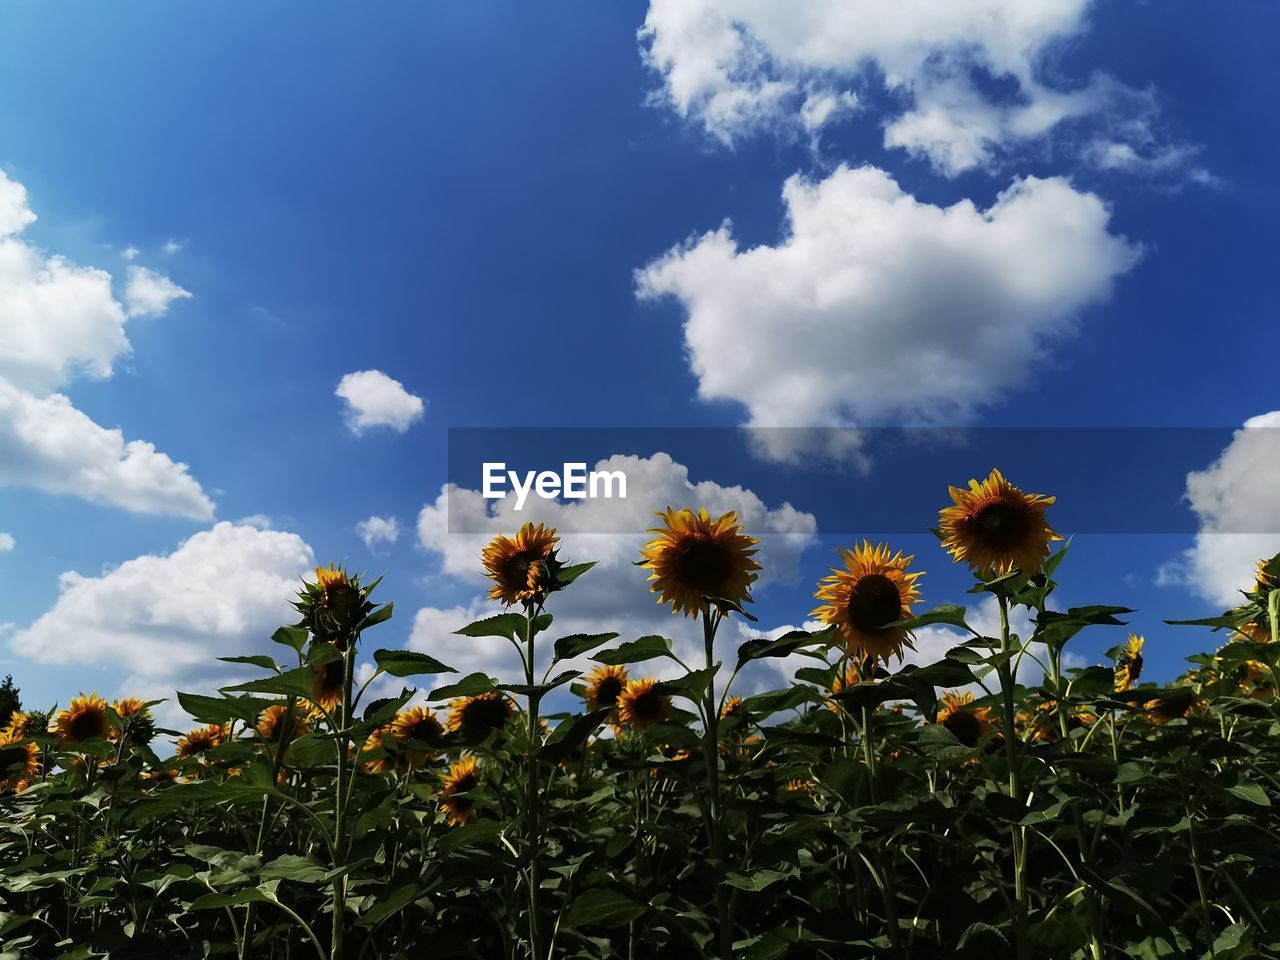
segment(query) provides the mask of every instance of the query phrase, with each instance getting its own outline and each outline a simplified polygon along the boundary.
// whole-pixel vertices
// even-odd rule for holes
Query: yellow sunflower
[[[501,602],[508,606],[543,597],[549,582],[548,562],[553,560],[559,538],[554,528],[528,522],[521,527],[513,539],[499,534],[483,550],[482,559],[487,575],[495,582],[488,594],[489,599]]]
[[[1130,633],[1123,649],[1117,658],[1114,670],[1114,691],[1123,692],[1133,689],[1136,685],[1143,669],[1143,649],[1145,641],[1142,636]]]
[[[475,798],[465,795],[480,788],[481,784],[476,758],[472,756],[464,756],[451,766],[450,770],[442,777],[440,793],[440,803],[447,821],[453,825],[460,827],[476,817]]]
[[[642,565],[650,570],[651,590],[659,595],[658,603],[671,603],[673,612],[696,618],[705,608],[704,596],[739,604],[750,600],[749,589],[754,572],[762,568],[753,558],[758,540],[744,534],[736,512],[730,511],[713,520],[705,509],[697,511],[669,509],[658,515],[665,525],[649,530],[657,536],[642,548]]]
[[[629,680],[618,701],[619,722],[623,726],[639,731],[645,730],[666,719],[671,707],[671,697],[661,691],[657,681],[651,677]]]
[[[585,697],[587,708],[591,711],[616,707],[629,679],[628,671],[622,665],[600,665],[588,676]],[[611,714],[610,722],[616,719],[616,713]]]
[[[54,729],[63,740],[76,743],[98,738],[107,739],[111,732],[111,726],[106,711],[107,705],[104,699],[94,693],[86,696],[82,692],[80,696],[73,698],[68,709],[59,712],[54,721]]]
[[[941,697],[935,723],[947,729],[963,746],[974,748],[983,736],[994,728],[989,708],[972,706],[974,698],[972,693],[947,692]]]
[[[1198,712],[1208,705],[1192,688],[1180,688],[1147,701],[1143,705],[1148,720],[1158,725],[1163,725],[1173,720],[1188,717]]]
[[[795,796],[805,796],[812,797],[815,791],[815,785],[813,780],[794,778],[787,781],[784,785],[783,789],[785,793]]]
[[[26,738],[37,732],[41,732],[38,724],[30,714],[15,709],[11,715],[8,723],[0,732],[0,739],[9,742],[15,742]]]
[[[911,606],[921,597],[916,584],[923,572],[906,572],[914,557],[891,553],[887,545],[873,545],[865,540],[860,547],[838,551],[845,564],[844,570],[835,570],[820,582],[815,598],[823,602],[810,615],[837,628],[845,644],[846,652],[857,660],[872,658],[887,662],[892,657],[901,658],[904,648],[913,648],[912,635],[905,628],[888,625],[911,618]]]
[[[741,716],[743,712],[744,702],[742,698],[735,696],[730,696],[721,708],[720,715],[721,719],[731,719],[735,717]]]
[[[7,729],[0,736],[0,793],[20,792],[27,787],[40,770],[40,750],[36,743],[30,741],[22,742],[22,737],[11,737]]]
[[[227,731],[222,725],[215,724],[190,730],[187,734],[180,738],[177,744],[176,754],[179,759],[188,759],[199,756],[219,746],[225,741]]]
[[[1027,573],[1039,572],[1049,552],[1049,542],[1062,539],[1047,523],[1044,513],[1056,498],[1033,494],[1025,494],[1008,482],[997,469],[985,481],[970,480],[968,491],[950,486],[949,491],[954,505],[940,510],[940,528],[943,538],[943,547],[951,553],[955,561],[966,563],[981,575],[1006,573],[1016,567]]]
[[[444,727],[431,710],[419,705],[398,713],[390,725],[390,731],[399,745],[406,747],[412,743],[420,743],[434,746],[439,745],[445,735]],[[406,749],[406,758],[411,766],[417,767],[431,761],[435,755],[434,751],[419,749]]]
[[[827,702],[827,708],[837,713],[842,709],[840,700],[836,699],[837,695],[861,682],[861,674],[858,664],[851,659],[845,667],[843,674],[838,674],[833,678],[830,689],[831,695]]]
[[[312,664],[313,676],[312,701],[329,712],[335,710],[342,701],[344,689],[345,671],[345,660],[341,657],[322,663]]]
[[[500,731],[514,713],[513,703],[504,695],[497,691],[455,700],[451,703],[446,722],[448,731],[459,733],[469,739],[483,738],[494,731]]]
[[[274,704],[264,709],[257,720],[256,729],[268,743],[277,743],[281,738],[288,708],[281,704]],[[290,720],[287,740],[291,742],[309,731],[309,721],[303,713],[303,706],[295,703]]]

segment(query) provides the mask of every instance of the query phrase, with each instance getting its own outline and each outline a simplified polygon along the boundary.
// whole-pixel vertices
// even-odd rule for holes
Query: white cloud
[[[186,243],[172,239],[168,239],[162,248],[163,253],[171,256],[181,251],[184,247]]]
[[[1189,585],[1207,600],[1227,608],[1241,601],[1240,591],[1252,589],[1257,561],[1280,553],[1280,502],[1275,479],[1280,472],[1280,410],[1248,419],[1212,466],[1188,474],[1186,496],[1201,525],[1192,548],[1159,571],[1158,583]]]
[[[10,533],[0,532],[0,553],[5,553],[10,552],[15,548],[16,544],[15,538]]]
[[[512,677],[518,662],[507,641],[455,637],[451,632],[471,621],[501,610],[483,599],[484,574],[479,557],[484,544],[497,532],[513,533],[526,520],[551,524],[560,531],[562,559],[574,562],[597,561],[597,566],[571,588],[552,597],[550,607],[557,621],[549,636],[557,637],[577,632],[619,631],[627,640],[651,632],[671,637],[682,655],[700,657],[700,625],[671,614],[648,589],[647,572],[633,565],[649,536],[642,533],[602,533],[598,530],[644,530],[656,522],[652,514],[669,506],[707,509],[713,515],[736,509],[749,533],[761,538],[758,558],[765,569],[753,592],[767,590],[770,584],[794,577],[801,554],[815,542],[816,518],[785,504],[770,508],[752,490],[690,480],[687,468],[661,452],[649,458],[616,455],[595,465],[594,470],[625,470],[629,482],[627,499],[528,502],[523,511],[514,512],[512,499],[485,502],[479,492],[446,487],[435,502],[424,507],[418,519],[420,545],[439,557],[444,573],[464,585],[475,585],[478,594],[467,603],[449,609],[425,608],[416,615],[411,645],[461,670],[487,670]],[[668,677],[672,668],[664,661],[655,661],[642,668]],[[724,629],[724,643],[732,642],[732,630]]]
[[[276,628],[297,619],[289,603],[299,587],[299,577],[315,564],[311,548],[296,535],[221,522],[190,537],[169,555],[141,555],[96,578],[69,571],[60,577],[60,594],[52,608],[9,640],[12,651],[47,664],[101,665],[129,672],[121,692],[172,697],[175,688],[188,684],[201,690],[238,675],[213,658],[260,652],[274,646],[267,639]]]
[[[121,251],[121,257],[127,261],[134,261],[140,254],[140,250],[134,246],[130,246]]]
[[[334,393],[346,402],[345,412],[349,428],[357,434],[370,427],[385,426],[402,433],[423,417],[425,405],[422,399],[408,392],[400,382],[377,370],[367,370],[345,374]]]
[[[393,543],[397,541],[400,533],[399,522],[395,517],[383,517],[375,515],[359,523],[355,529],[371,552],[380,542]]]
[[[214,506],[183,463],[177,463],[145,440],[125,441],[121,430],[104,428],[76,409],[62,393],[39,397],[0,379],[0,485],[30,487],[51,493],[75,495],[94,502],[109,503],[135,512],[183,516],[201,520],[212,519]]]
[[[640,297],[675,296],[686,308],[685,341],[702,398],[734,400],[746,405],[752,427],[840,426],[887,418],[925,422],[954,421],[1025,381],[1030,367],[1051,340],[1070,331],[1077,311],[1108,296],[1114,278],[1136,262],[1137,248],[1108,231],[1109,211],[1102,201],[1058,178],[1017,180],[984,212],[965,200],[945,209],[917,201],[881,169],[841,167],[820,183],[793,176],[783,185],[789,232],[778,245],[740,249],[728,224],[669,251],[636,274]]]
[[[174,282],[168,277],[141,266],[129,266],[128,277],[125,295],[128,317],[149,317],[160,316],[167,312],[170,304],[175,300],[190,298],[192,294]]]
[[[814,131],[848,109],[828,113],[816,105],[856,102],[857,90],[881,85],[906,103],[904,112],[885,118],[885,143],[926,157],[947,175],[989,164],[1004,148],[1045,135],[1062,122],[1093,116],[1119,133],[1126,122],[1154,110],[1150,95],[1130,89],[1102,73],[1070,88],[1048,82],[1046,66],[1058,47],[1086,29],[1090,0],[947,0],[804,0],[786,5],[767,0],[651,0],[640,38],[645,61],[661,78],[663,86],[654,98],[726,144],[759,130],[785,134]],[[980,89],[977,78],[983,74],[999,79],[1013,91],[998,101]]]

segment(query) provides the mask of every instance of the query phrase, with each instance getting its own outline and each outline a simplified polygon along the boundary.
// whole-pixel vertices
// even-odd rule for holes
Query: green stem
[[[529,873],[528,888],[529,909],[528,928],[531,960],[542,960],[542,945],[540,889],[541,883],[541,828],[540,763],[537,753],[539,734],[538,724],[541,694],[533,689],[535,682],[535,637],[533,626],[535,611],[534,603],[530,600],[525,607],[525,652],[526,682],[530,689],[528,709],[528,729],[527,812]]]
[[[718,739],[719,717],[714,679],[712,675],[708,680],[705,696],[704,763],[707,770],[709,844],[716,877],[715,896],[719,929],[720,957],[725,960],[731,956],[733,937],[729,892],[724,883],[726,870],[722,819],[722,803],[720,779]],[[709,672],[715,667],[714,642],[717,629],[722,616],[708,604],[703,609],[705,664]]]
[[[1008,768],[1008,794],[1015,800],[1022,801],[1021,773],[1016,733],[1015,677],[1012,668],[1012,640],[1009,622],[1009,600],[1002,590],[996,593],[999,608],[1001,652],[999,664],[1002,695],[1003,730]],[[1010,826],[1014,868],[1016,949],[1020,960],[1029,956],[1029,945],[1026,934],[1027,908],[1027,894],[1025,878],[1025,837],[1017,825]]]
[[[356,637],[352,635],[343,650],[344,668],[342,701],[339,709],[337,745],[337,770],[334,806],[335,810],[333,856],[335,869],[344,866],[347,852],[347,780],[353,775],[348,766],[348,747],[351,722],[354,664]],[[334,960],[343,960],[345,953],[345,897],[347,880],[344,872],[334,879],[332,893],[332,928],[330,957]]]

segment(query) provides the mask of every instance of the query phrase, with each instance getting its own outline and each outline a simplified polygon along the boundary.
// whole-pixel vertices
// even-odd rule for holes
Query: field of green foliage
[[[1055,581],[1071,568],[1051,522],[1052,498],[1022,493],[996,472],[952,493],[939,519],[940,550],[926,561],[968,565],[976,598],[994,596],[1004,627],[993,637],[969,629],[963,604],[922,605],[913,558],[867,542],[840,552],[838,567],[816,587],[818,630],[728,646],[724,621],[749,615],[756,542],[734,516],[667,510],[637,560],[659,600],[699,623],[706,644],[693,663],[663,637],[558,633],[553,615],[561,591],[591,591],[590,563],[567,563],[575,547],[542,525],[495,538],[484,553],[496,615],[457,628],[464,637],[506,637],[520,653],[526,672],[519,684],[457,671],[421,652],[379,649],[376,629],[393,611],[358,574],[322,567],[297,595],[298,621],[277,631],[278,655],[234,658],[262,674],[215,696],[179,693],[180,704],[200,725],[173,744],[143,701],[80,694],[59,711],[15,710],[0,739],[0,957],[229,958],[688,958],[1236,958],[1280,956],[1280,718],[1276,698],[1280,557],[1260,564],[1256,583],[1241,584],[1241,605],[1199,626],[1208,648],[1174,687],[1153,686],[1142,673],[1142,639],[1125,633],[1122,606],[1054,607]],[[792,685],[738,699],[733,683],[754,659],[801,656]],[[900,665],[915,628],[946,624],[968,637],[933,665]],[[1116,638],[1108,663],[1064,670],[1064,652],[1083,630]],[[372,701],[365,691],[380,677],[403,678],[402,696]],[[1034,632],[1020,637],[1009,629],[1012,613],[1029,614]]]

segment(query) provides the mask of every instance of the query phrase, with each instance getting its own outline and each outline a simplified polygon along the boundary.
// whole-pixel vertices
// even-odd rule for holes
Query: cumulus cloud
[[[357,524],[357,532],[371,551],[380,543],[393,543],[397,541],[400,533],[399,522],[395,517],[383,517],[375,515]]]
[[[190,298],[192,294],[174,282],[168,277],[141,266],[129,266],[125,295],[128,317],[155,317],[166,313],[171,303],[176,300]]]
[[[298,535],[221,522],[190,537],[168,555],[145,555],[127,561],[97,577],[69,571],[61,575],[59,597],[51,608],[27,628],[18,630],[9,641],[12,651],[46,664],[92,664],[122,669],[130,674],[120,690],[172,698],[175,687],[187,684],[203,689],[237,675],[212,676],[220,667],[213,658],[261,652],[272,645],[267,639],[279,625],[297,620],[289,602],[297,592],[299,577],[315,564],[311,548]]]
[[[345,374],[334,393],[346,402],[345,413],[349,428],[357,435],[371,427],[385,426],[402,433],[423,417],[425,405],[421,398],[408,392],[400,382],[377,370],[368,370]]]
[[[819,183],[793,175],[783,187],[789,229],[778,245],[740,249],[728,224],[669,251],[636,274],[641,298],[676,297],[686,309],[685,339],[702,398],[735,400],[746,406],[752,427],[840,426],[882,419],[933,422],[955,421],[1021,383],[1048,343],[1071,330],[1077,312],[1109,295],[1113,280],[1136,261],[1138,250],[1109,231],[1109,211],[1102,201],[1059,178],[1017,180],[985,211],[964,200],[946,208],[918,202],[881,169],[841,167]]]
[[[700,627],[658,605],[646,582],[647,572],[633,565],[647,536],[642,533],[604,533],[600,530],[643,530],[653,524],[653,513],[670,505],[706,509],[714,515],[735,509],[751,534],[762,538],[758,558],[764,567],[756,592],[794,576],[801,554],[815,542],[816,518],[785,503],[771,507],[749,489],[690,479],[688,469],[663,452],[647,458],[617,455],[597,463],[593,470],[625,470],[628,483],[627,499],[528,502],[522,511],[514,511],[513,498],[486,502],[478,491],[445,487],[436,501],[423,507],[418,520],[419,543],[439,560],[444,574],[464,585],[474,585],[477,593],[468,603],[445,609],[426,607],[416,615],[411,645],[461,669],[486,670],[510,677],[518,662],[506,641],[454,637],[452,632],[470,621],[499,611],[483,599],[484,572],[479,559],[481,548],[497,532],[513,533],[524,521],[545,522],[559,528],[562,560],[598,562],[578,585],[554,597],[555,637],[577,632],[617,631],[631,639],[649,632],[671,637],[684,654],[694,655],[701,641]],[[666,664],[657,661],[645,667],[661,673]]]
[[[1046,65],[1059,45],[1086,30],[1090,0],[907,0],[891,4],[875,0],[808,0],[786,5],[764,0],[651,0],[640,36],[644,60],[663,82],[654,98],[728,145],[751,132],[810,133],[851,110],[861,89],[884,87],[906,104],[904,111],[884,118],[886,144],[926,157],[941,173],[952,174],[988,164],[1005,148],[1045,135],[1064,122],[1090,117],[1119,137],[1132,119],[1147,117],[1154,108],[1150,97],[1100,73],[1069,87],[1047,79]],[[996,78],[1012,92],[997,100],[981,78]]]
[[[1223,607],[1234,606],[1241,600],[1240,591],[1252,588],[1257,560],[1280,554],[1280,500],[1275,479],[1280,473],[1280,410],[1249,418],[1215,462],[1203,470],[1188,474],[1186,496],[1201,525],[1193,546],[1158,572],[1159,583],[1188,585],[1206,599]]]
[[[102,270],[78,266],[58,256],[48,256],[19,236],[37,218],[28,205],[25,187],[0,172],[0,338],[5,346],[0,352],[0,485],[24,486],[110,503],[135,511],[209,519],[214,507],[184,464],[177,463],[144,440],[125,441],[120,430],[103,428],[74,407],[66,395],[55,391],[77,376],[110,377],[117,361],[131,351],[124,324],[135,311],[131,293],[129,311],[113,298],[110,274]],[[130,267],[130,291],[141,271],[150,277],[145,284],[173,287],[161,296],[152,289],[145,312],[160,312],[181,288],[139,267]]]
[[[10,533],[0,532],[0,553],[5,553],[10,552],[15,548],[16,544],[15,538]]]

